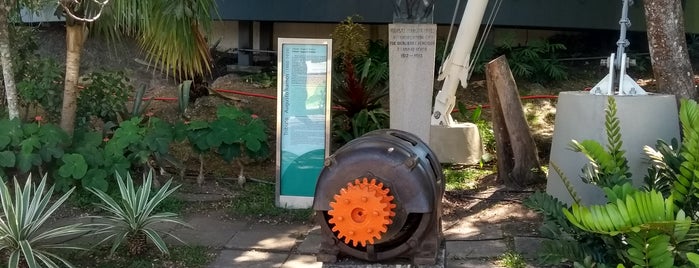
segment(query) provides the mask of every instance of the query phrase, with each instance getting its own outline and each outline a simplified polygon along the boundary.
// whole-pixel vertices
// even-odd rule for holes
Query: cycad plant
[[[75,224],[57,227],[46,227],[45,223],[49,218],[63,203],[69,197],[73,190],[71,189],[56,200],[52,201],[53,187],[46,189],[46,176],[44,176],[38,186],[33,185],[30,175],[23,188],[15,178],[14,183],[14,194],[10,191],[5,183],[0,182],[0,198],[2,205],[2,215],[0,215],[0,256],[8,255],[7,261],[8,267],[27,267],[31,268],[38,267],[73,267],[68,261],[55,253],[56,250],[69,249],[81,249],[81,248],[57,242],[57,239],[83,233],[88,230],[81,224]]]
[[[676,149],[660,141],[657,151],[645,148],[653,161],[643,189],[634,188],[631,183],[626,160],[621,149],[621,134],[614,99],[610,97],[606,120],[608,144],[606,149],[595,141],[571,142],[571,149],[581,152],[591,160],[583,169],[583,181],[599,186],[606,193],[607,204],[587,206],[581,204],[570,184],[565,182],[575,201],[569,207],[547,193],[536,193],[526,200],[525,204],[543,214],[545,219],[541,229],[542,235],[551,239],[542,244],[541,261],[546,264],[571,263],[576,267],[691,267],[699,264],[699,256],[696,250],[699,240],[698,215],[695,206],[699,197],[696,191],[699,186],[699,165],[694,164],[699,157],[699,108],[695,101],[681,101],[680,118],[684,133],[684,142],[678,147],[676,140],[672,143]],[[554,168],[564,181],[568,180],[553,163]]]
[[[155,224],[167,222],[187,226],[187,224],[177,217],[177,214],[168,212],[153,213],[155,208],[166,198],[181,186],[170,188],[172,180],[165,183],[156,193],[152,194],[151,189],[153,174],[152,169],[145,178],[142,186],[136,188],[130,175],[127,173],[125,181],[117,172],[116,179],[119,187],[120,199],[116,200],[104,192],[95,188],[88,189],[102,200],[97,206],[107,212],[107,216],[91,216],[99,222],[90,226],[96,229],[94,235],[107,235],[99,244],[112,240],[111,255],[122,243],[126,243],[127,251],[132,255],[142,255],[147,248],[147,240],[151,241],[159,251],[165,254],[170,254],[161,234],[169,235],[182,243],[180,239],[169,233],[162,233],[154,228]]]

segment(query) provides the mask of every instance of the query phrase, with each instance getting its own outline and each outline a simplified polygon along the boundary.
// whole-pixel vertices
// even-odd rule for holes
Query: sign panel
[[[281,207],[296,208],[311,208],[316,184],[325,159],[329,154],[331,116],[330,112],[331,72],[332,65],[331,61],[332,39],[311,39],[279,38],[278,43],[278,78],[277,85],[278,89],[277,108],[277,149],[276,153],[277,175],[276,204]]]

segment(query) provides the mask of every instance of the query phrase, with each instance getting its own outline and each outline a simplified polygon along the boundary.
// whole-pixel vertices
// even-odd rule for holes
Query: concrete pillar
[[[605,112],[608,96],[591,95],[587,92],[561,92],[558,100],[550,160],[561,168],[564,174],[568,178],[584,204],[598,204],[607,203],[603,192],[596,186],[585,183],[580,179],[582,166],[590,161],[580,153],[574,152],[568,149],[570,141],[574,139],[578,141],[589,140],[595,140],[606,147],[607,141],[605,126]],[[642,149],[646,145],[654,146],[659,138],[668,142],[673,138],[679,139],[680,135],[677,103],[674,95],[664,95],[655,94],[643,96],[614,96],[617,106],[617,114],[620,124],[623,145],[634,185],[639,187],[643,182],[643,178],[647,171],[648,163],[647,158]],[[572,199],[561,179],[550,165],[547,181],[547,192],[567,204],[572,204]]]
[[[389,24],[389,57],[390,79],[390,127],[413,133],[425,142],[430,142],[430,125],[431,105],[433,97],[434,82],[436,39],[436,32],[437,28],[435,24]]]
[[[239,21],[238,26],[238,49],[253,49],[253,21]],[[253,64],[252,52],[248,51],[242,51],[238,50],[238,65],[243,66],[249,66]]]

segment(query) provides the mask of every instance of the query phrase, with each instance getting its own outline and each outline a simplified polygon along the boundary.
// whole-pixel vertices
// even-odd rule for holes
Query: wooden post
[[[524,115],[516,84],[505,56],[500,56],[486,65],[486,73],[488,93],[492,111],[493,130],[496,142],[498,173],[498,179],[504,182],[507,187],[516,188],[522,188],[543,180],[543,174],[538,157],[535,143]]]

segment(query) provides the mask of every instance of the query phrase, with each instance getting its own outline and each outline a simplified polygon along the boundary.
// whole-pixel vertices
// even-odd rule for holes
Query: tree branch
[[[90,0],[99,6],[99,10],[97,14],[96,14],[90,18],[85,18],[75,15],[68,5],[80,5],[82,0],[58,0],[59,5],[60,5],[68,16],[78,21],[87,22],[93,22],[97,20],[101,15],[103,11],[105,6],[109,3],[110,0],[105,0],[101,1],[97,0]]]

